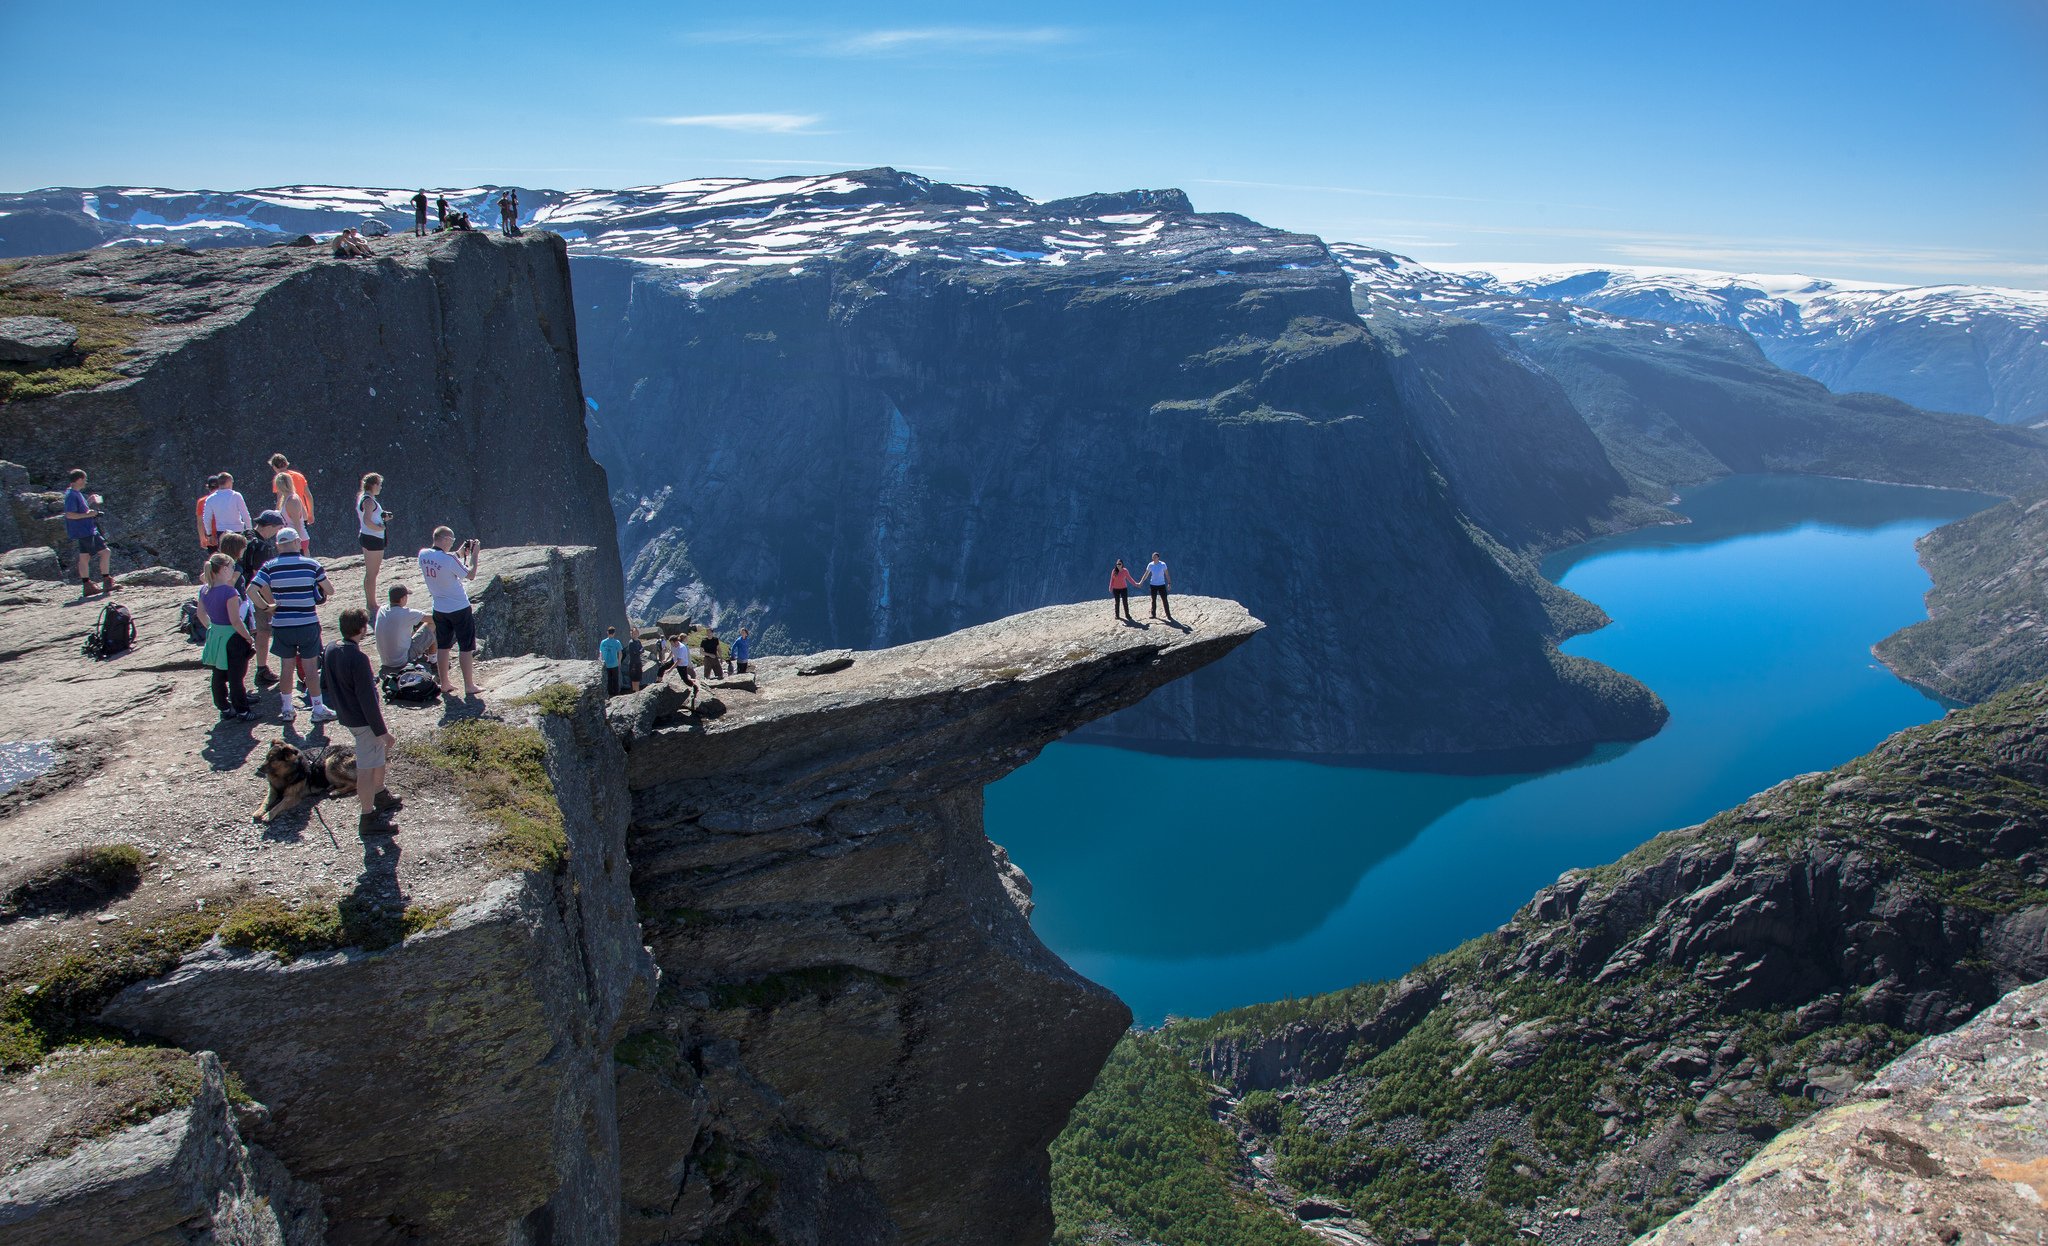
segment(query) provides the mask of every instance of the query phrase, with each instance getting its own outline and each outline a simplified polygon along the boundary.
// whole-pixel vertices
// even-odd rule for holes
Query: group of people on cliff
[[[598,646],[598,657],[603,670],[607,698],[640,691],[643,686],[659,682],[671,671],[675,672],[692,704],[700,689],[690,649],[691,622],[685,618],[673,631],[651,630],[644,634],[632,632],[622,641],[617,627],[609,627]],[[750,672],[752,642],[749,628],[742,626],[736,639],[727,645],[712,627],[704,629],[698,644],[707,679],[725,679],[728,654],[735,675]]]

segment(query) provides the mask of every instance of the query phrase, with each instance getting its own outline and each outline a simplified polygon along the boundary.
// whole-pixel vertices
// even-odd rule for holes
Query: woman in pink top
[[[1134,577],[1127,569],[1121,559],[1116,559],[1113,565],[1110,578],[1110,587],[1113,597],[1113,617],[1125,621],[1136,623],[1130,612],[1128,592],[1137,583]]]
[[[306,501],[299,491],[291,473],[280,472],[274,476],[273,485],[281,513],[285,516],[286,526],[297,530],[301,536],[301,552],[310,556],[309,534],[306,527],[309,511]]]

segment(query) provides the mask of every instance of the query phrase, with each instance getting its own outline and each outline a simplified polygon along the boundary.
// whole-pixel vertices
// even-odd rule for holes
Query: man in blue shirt
[[[599,644],[599,656],[604,669],[606,693],[607,698],[618,696],[621,691],[621,661],[623,644],[617,637],[617,627],[608,627],[606,636]]]
[[[96,552],[99,557],[99,569],[105,592],[111,593],[119,587],[110,575],[110,552],[99,524],[100,512],[96,509],[97,497],[86,495],[87,473],[82,469],[72,469],[68,474],[69,486],[64,496],[64,519],[67,537],[76,543],[76,570],[82,585],[81,600],[94,595],[93,581],[89,573],[91,555]]]
[[[302,670],[309,696],[312,721],[317,724],[333,720],[337,714],[326,706],[319,681],[321,630],[316,606],[327,597],[331,587],[322,565],[302,554],[299,532],[286,526],[276,533],[277,556],[262,566],[251,581],[251,594],[259,606],[273,610],[270,622],[271,652],[280,659],[279,693],[282,699],[282,721],[289,726],[297,712],[293,698],[294,676]]]
[[[749,672],[750,650],[749,628],[742,627],[738,637],[731,644],[731,651],[736,673],[744,675]]]

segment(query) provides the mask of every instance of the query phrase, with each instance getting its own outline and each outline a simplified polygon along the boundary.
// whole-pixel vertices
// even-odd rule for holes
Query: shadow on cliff
[[[1119,748],[1076,744],[1049,748],[1041,760],[990,788],[986,811],[988,833],[1030,877],[1039,906],[1033,923],[1047,943],[1071,954],[1133,955],[1175,960],[1257,952],[1307,935],[1339,909],[1371,870],[1412,843],[1424,830],[1469,800],[1497,795],[1537,775],[1456,775],[1368,770],[1266,760],[1214,759],[1202,763]]]

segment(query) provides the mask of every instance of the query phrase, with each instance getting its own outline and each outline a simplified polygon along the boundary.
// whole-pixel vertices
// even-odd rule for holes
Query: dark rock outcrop
[[[207,476],[228,469],[256,510],[269,501],[266,458],[282,450],[308,478],[316,504],[315,553],[355,553],[351,507],[362,472],[383,472],[395,548],[418,549],[443,522],[490,545],[592,544],[615,566],[616,539],[604,474],[587,453],[566,254],[560,240],[543,234],[511,239],[465,234],[381,240],[374,260],[341,261],[318,249],[187,250],[176,247],[107,251],[22,262],[7,273],[6,282],[106,303],[138,321],[136,347],[117,367],[118,379],[93,389],[0,404],[0,441],[43,487],[60,487],[66,469],[84,465],[105,501],[107,534],[124,565],[189,564],[198,557],[192,508]]]
[[[0,362],[22,363],[43,363],[70,351],[80,336],[75,327],[60,319],[43,316],[0,316]]]
[[[1952,701],[1975,702],[2014,685],[2048,675],[2048,607],[2044,607],[2044,589],[2048,589],[2048,499],[2037,494],[2002,504],[1929,533],[1918,542],[1920,560],[1934,582],[1926,600],[1930,617],[1879,642],[1872,651],[1900,677]]]
[[[1187,597],[1179,609],[1186,629],[1114,627],[1094,605],[1047,609],[901,648],[860,654],[832,671],[806,675],[795,659],[760,663],[758,691],[712,684],[699,714],[674,716],[672,691],[654,690],[614,704],[614,723],[630,731],[626,779],[633,792],[632,881],[664,982],[647,1030],[622,1044],[621,1130],[628,1139],[626,1241],[713,1240],[1025,1244],[1047,1240],[1046,1149],[1130,1019],[1121,1001],[1071,972],[1028,928],[1028,883],[982,835],[980,790],[1080,722],[1117,709],[1225,654],[1262,626],[1233,602]]]
[[[1781,1134],[1703,1201],[1641,1240],[1639,1246],[1715,1246],[1744,1241],[1793,1241],[1820,1246],[1921,1242],[1966,1243],[2023,1242],[2048,1238],[2048,982],[2019,989],[1951,1033],[1923,1040],[1836,1105]]]

